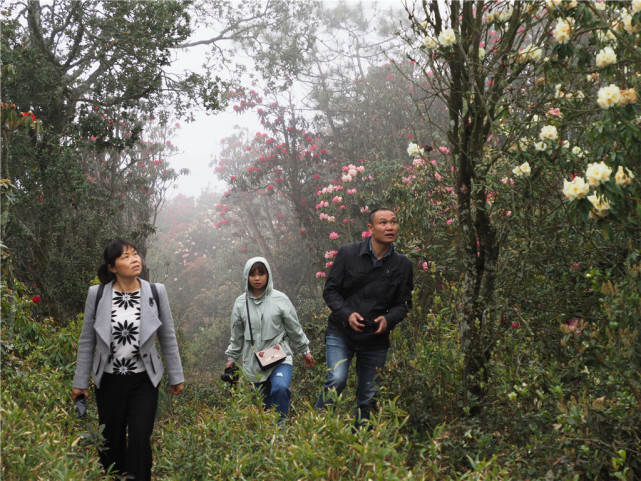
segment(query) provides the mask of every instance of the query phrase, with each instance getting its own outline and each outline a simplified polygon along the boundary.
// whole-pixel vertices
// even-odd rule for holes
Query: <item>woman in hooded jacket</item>
[[[291,393],[289,389],[292,375],[292,365],[294,353],[302,354],[306,367],[313,367],[315,362],[309,348],[309,341],[302,329],[295,309],[288,297],[283,293],[273,288],[272,274],[268,261],[261,257],[255,257],[248,260],[243,271],[243,282],[246,292],[237,298],[233,306],[231,316],[231,333],[230,344],[225,353],[228,359],[226,370],[239,362],[247,378],[261,390],[265,409],[275,408],[282,421],[288,416]],[[287,355],[286,359],[275,367],[263,369],[254,354],[276,345],[280,344]],[[251,334],[248,320],[248,314],[251,321]]]

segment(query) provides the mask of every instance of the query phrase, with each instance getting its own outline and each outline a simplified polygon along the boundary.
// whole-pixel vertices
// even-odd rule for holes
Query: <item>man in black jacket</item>
[[[326,354],[328,375],[316,404],[316,409],[325,409],[345,388],[352,358],[356,355],[357,391],[356,395],[357,405],[355,426],[360,426],[367,421],[376,403],[375,397],[380,381],[380,374],[385,362],[390,343],[389,332],[405,318],[411,305],[413,282],[412,265],[408,258],[396,252],[393,245],[398,235],[398,220],[393,211],[386,208],[378,208],[370,213],[368,227],[371,236],[364,241],[347,244],[341,247],[330,270],[323,292],[324,300],[331,310],[326,333]]]

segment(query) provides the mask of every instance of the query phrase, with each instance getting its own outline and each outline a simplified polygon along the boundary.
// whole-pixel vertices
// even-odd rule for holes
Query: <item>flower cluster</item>
[[[539,138],[543,141],[549,140],[554,141],[558,139],[558,135],[557,130],[555,126],[547,125],[541,129],[539,136]]]
[[[539,47],[531,44],[519,50],[515,57],[515,61],[518,63],[524,63],[532,61],[540,61],[543,57],[543,50]]]
[[[587,197],[593,207],[590,213],[591,218],[601,218],[606,217],[610,208],[610,204],[604,196],[595,193]]]
[[[569,21],[563,19],[559,19],[554,29],[553,33],[555,38],[559,43],[563,44],[568,43],[571,37],[571,26]]]
[[[362,173],[366,170],[364,166],[355,166],[351,164],[349,166],[345,166],[342,168],[343,172],[342,178],[343,182],[351,182],[358,173]]]
[[[609,86],[603,87],[598,91],[597,103],[601,108],[608,109],[615,106],[624,106],[632,103],[636,103],[637,99],[635,88],[621,90],[618,86],[611,84]]]
[[[425,153],[424,149],[419,146],[418,144],[411,142],[408,145],[407,151],[408,155],[415,158],[418,157],[423,157]]]
[[[515,167],[512,171],[515,176],[519,177],[523,176],[527,177],[531,175],[531,170],[530,166],[528,162],[525,162],[519,166]]]
[[[446,29],[442,30],[438,37],[439,44],[444,47],[452,46],[456,41],[456,36],[454,31],[451,27]]]
[[[635,176],[627,167],[624,171],[623,166],[619,166],[617,171],[615,175],[615,180],[616,184],[623,187],[631,185]]]
[[[617,57],[615,51],[610,47],[605,47],[597,54],[596,59],[596,63],[597,67],[602,68],[606,67],[613,64],[617,62]]]
[[[618,104],[620,100],[621,96],[620,90],[618,86],[612,84],[602,88],[598,92],[598,96],[597,103],[601,108],[606,109],[610,108]]]
[[[563,194],[570,200],[580,199],[584,198],[588,195],[589,191],[589,185],[585,182],[583,178],[578,176],[570,181],[564,180]]]
[[[606,183],[610,178],[612,171],[613,170],[603,162],[593,163],[588,164],[586,171],[586,178],[590,186],[593,187]]]

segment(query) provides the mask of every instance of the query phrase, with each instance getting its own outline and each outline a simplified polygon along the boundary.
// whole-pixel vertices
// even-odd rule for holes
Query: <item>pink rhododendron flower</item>
[[[329,235],[329,239],[331,240],[335,240],[339,238],[339,234],[338,234],[335,232],[331,232]]]
[[[316,278],[325,277],[326,277],[326,273],[321,271],[320,271],[316,273]]]
[[[368,231],[363,231],[361,235],[363,239],[365,239],[371,237],[371,233]]]

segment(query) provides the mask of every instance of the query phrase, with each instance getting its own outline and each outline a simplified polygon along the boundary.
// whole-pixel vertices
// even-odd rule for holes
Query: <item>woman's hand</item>
[[[89,392],[87,389],[83,389],[75,388],[76,387],[72,388],[72,399],[74,403],[79,395],[84,394],[86,399],[90,398],[89,397]]]
[[[309,368],[314,367],[315,363],[315,361],[311,353],[311,352],[308,353],[303,355],[305,366]]]
[[[236,363],[233,361],[228,361],[225,367],[225,369],[229,368],[230,367]]]
[[[183,390],[183,383],[179,383],[181,384],[173,385],[170,388],[169,394],[172,395],[176,395],[180,394]]]

